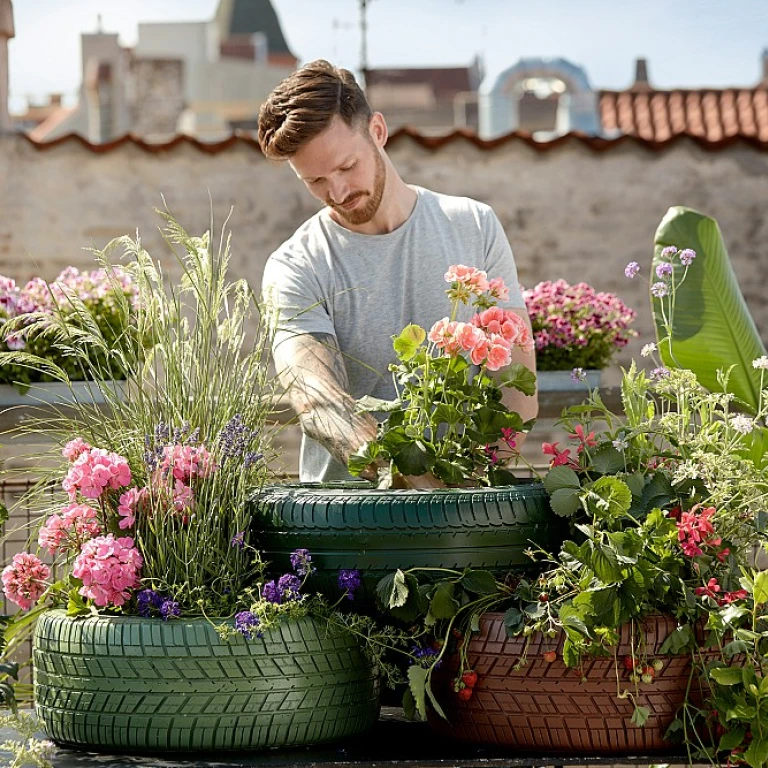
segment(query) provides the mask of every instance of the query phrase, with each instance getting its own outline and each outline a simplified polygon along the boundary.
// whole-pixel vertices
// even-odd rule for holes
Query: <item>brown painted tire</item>
[[[430,725],[439,733],[466,741],[555,754],[604,755],[648,754],[672,750],[674,745],[664,739],[664,734],[684,701],[691,671],[690,655],[659,657],[658,650],[677,623],[671,617],[655,616],[647,618],[642,625],[647,646],[635,654],[642,659],[662,658],[664,666],[651,684],[639,684],[638,704],[650,708],[651,714],[644,728],[632,725],[633,706],[629,699],[618,699],[614,657],[586,658],[581,672],[565,667],[561,656],[563,637],[550,639],[538,633],[532,636],[527,651],[527,664],[518,670],[514,668],[524,651],[525,638],[507,636],[501,613],[487,613],[481,619],[481,632],[469,643],[468,664],[479,674],[472,699],[461,702],[450,686],[457,675],[458,659],[454,655],[444,669],[437,671],[433,686],[449,722],[430,712]],[[618,656],[621,687],[635,690],[621,661],[631,651],[629,624],[622,627]],[[559,654],[554,662],[544,661],[544,652],[554,650]]]

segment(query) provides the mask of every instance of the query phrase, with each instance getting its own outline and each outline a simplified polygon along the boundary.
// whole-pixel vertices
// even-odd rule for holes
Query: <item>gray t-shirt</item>
[[[263,280],[264,293],[280,312],[274,346],[297,334],[332,334],[345,358],[351,394],[356,399],[365,395],[392,400],[397,394],[387,365],[397,361],[391,341],[411,322],[428,330],[438,320],[451,314],[444,274],[452,264],[461,264],[485,270],[489,278],[502,277],[510,290],[508,301],[499,304],[509,308],[524,308],[513,254],[500,222],[489,206],[468,198],[443,195],[416,186],[417,200],[410,217],[396,231],[378,236],[355,233],[334,222],[327,207],[311,218],[271,255],[266,265]],[[301,447],[299,473],[302,482],[350,479],[348,472],[322,445],[304,435]],[[474,312],[470,306],[460,306],[457,320],[468,321]]]

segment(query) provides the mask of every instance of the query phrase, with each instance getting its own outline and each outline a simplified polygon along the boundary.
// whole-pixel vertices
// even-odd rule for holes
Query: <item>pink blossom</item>
[[[118,523],[120,530],[125,530],[133,526],[136,521],[136,514],[139,504],[147,495],[146,489],[140,489],[133,487],[119,496],[118,515],[122,518]]]
[[[489,291],[490,296],[501,301],[508,301],[509,297],[509,289],[505,284],[504,279],[500,277],[489,280]]]
[[[217,468],[212,456],[205,447],[175,444],[166,447],[163,452],[163,458],[159,468],[166,474],[172,474],[174,479],[186,483],[195,478],[203,479],[211,475]]]
[[[78,592],[83,596],[94,601],[95,605],[102,607],[110,605],[121,606],[130,598],[130,590],[139,586],[139,572],[143,564],[143,558],[134,546],[134,540],[129,537],[115,538],[112,533],[92,539],[85,543],[74,563],[72,572],[75,577],[82,580],[83,585]]]
[[[473,364],[480,365],[485,362],[490,348],[490,344],[488,339],[484,333],[482,337],[472,349],[470,353],[470,358]]]
[[[46,583],[51,575],[50,568],[35,555],[25,552],[14,555],[12,563],[4,568],[2,575],[3,590],[7,598],[24,610],[28,610],[39,599],[46,589]]]
[[[489,346],[487,354],[486,365],[487,369],[491,371],[497,371],[509,365],[511,361],[511,346],[503,337],[497,334],[491,334],[489,340]]]
[[[126,458],[102,449],[91,448],[82,451],[72,464],[62,484],[63,488],[69,495],[71,500],[75,501],[78,491],[84,497],[90,499],[100,499],[107,489],[115,490],[129,485],[131,481],[131,472]]]
[[[444,275],[446,282],[453,284],[457,283],[465,287],[471,294],[480,295],[490,290],[486,272],[475,268],[462,265],[452,265]]]
[[[91,446],[81,438],[79,437],[69,441],[64,447],[61,454],[71,462],[74,462],[82,453],[91,449]]]
[[[715,600],[718,601],[717,593],[721,592],[721,587],[718,583],[716,578],[712,577],[708,582],[706,586],[697,587],[694,591],[697,596],[701,596],[710,597]]]
[[[516,443],[515,439],[517,432],[511,428],[501,428],[502,435],[502,439],[505,444],[511,449],[516,449]]]
[[[102,529],[98,519],[98,512],[88,505],[72,503],[62,510],[61,515],[57,514],[51,515],[40,529],[38,535],[38,544],[52,555],[62,550],[79,548],[83,542],[102,534]]]
[[[744,599],[748,597],[748,591],[744,589],[740,589],[733,592],[729,592],[724,594],[719,604],[729,604],[734,602],[738,600]]]
[[[194,504],[194,496],[192,488],[179,480],[175,481],[173,496],[173,501],[175,509],[180,512],[192,509]]]

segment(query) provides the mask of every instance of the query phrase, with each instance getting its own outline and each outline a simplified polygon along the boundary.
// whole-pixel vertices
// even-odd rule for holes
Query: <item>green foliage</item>
[[[655,238],[654,267],[662,261],[672,261],[675,272],[670,282],[671,294],[661,299],[652,297],[652,306],[661,357],[668,367],[686,368],[694,372],[703,386],[714,392],[731,392],[754,411],[758,410],[762,385],[760,372],[751,363],[766,352],[734,274],[721,232],[715,220],[689,208],[678,206],[670,209],[658,227]],[[697,253],[694,265],[686,267],[676,259],[670,260],[661,256],[662,249],[669,246],[692,249]],[[719,379],[719,370],[730,370],[727,391]]]

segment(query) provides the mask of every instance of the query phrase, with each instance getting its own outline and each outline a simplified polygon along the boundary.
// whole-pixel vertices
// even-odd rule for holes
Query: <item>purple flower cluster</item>
[[[230,543],[231,546],[241,550],[243,550],[245,546],[245,542],[244,539],[245,535],[245,531],[240,531],[233,536]]]
[[[181,613],[179,603],[149,588],[140,591],[137,595],[137,606],[139,615],[143,617],[148,618],[159,615],[165,621],[180,616]]]
[[[260,618],[250,611],[243,611],[235,615],[234,629],[248,639],[253,639],[256,637],[262,637],[262,633],[258,629],[260,622]]]
[[[307,549],[296,549],[290,556],[290,560],[291,566],[299,577],[304,577],[317,570],[311,565],[312,557]]]
[[[221,431],[217,439],[220,449],[222,460],[233,459],[242,459],[246,469],[259,461],[263,458],[263,454],[250,450],[252,444],[259,436],[258,430],[252,430],[244,423],[242,415],[238,413],[232,417]]]
[[[337,582],[340,589],[346,592],[347,599],[354,600],[355,592],[362,586],[362,582],[360,572],[355,569],[339,569]]]
[[[413,646],[411,649],[411,654],[413,658],[410,664],[417,664],[420,666],[429,667],[432,665],[432,661],[439,653],[439,651],[431,647],[427,647],[423,648],[419,646]],[[440,666],[443,660],[439,660],[435,665],[436,668]]]
[[[608,364],[614,351],[624,347],[636,333],[629,328],[636,317],[636,312],[628,307],[614,294],[597,291],[585,282],[570,286],[565,280],[543,282],[523,293],[533,330],[538,363],[541,370],[571,369],[577,358],[580,366],[586,368],[603,368]]]
[[[276,581],[272,580],[263,585],[261,594],[263,599],[276,604],[282,604],[286,602],[300,600],[302,596],[300,592],[301,585],[301,581],[295,574],[284,574]]]

